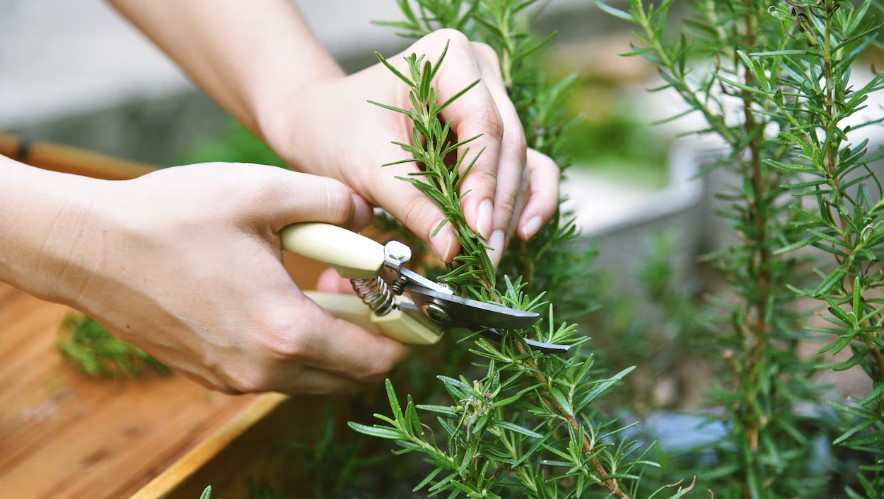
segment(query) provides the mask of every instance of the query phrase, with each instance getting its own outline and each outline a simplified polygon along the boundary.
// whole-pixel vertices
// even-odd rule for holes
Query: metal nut
[[[411,249],[406,245],[400,242],[394,240],[385,244],[384,248],[385,264],[392,267],[397,268],[402,264],[408,262],[412,255]]]
[[[443,324],[451,321],[451,316],[448,310],[440,304],[431,302],[424,305],[423,312],[432,320],[437,323]]]

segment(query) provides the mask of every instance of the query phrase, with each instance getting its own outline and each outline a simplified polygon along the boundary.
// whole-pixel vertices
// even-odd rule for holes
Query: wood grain
[[[202,440],[216,431],[255,400],[254,396],[233,397],[210,392],[182,377],[152,377],[124,382],[86,378],[65,362],[55,350],[54,343],[59,323],[68,310],[62,306],[41,301],[0,283],[0,388],[0,496],[24,498],[113,498],[129,496]]]

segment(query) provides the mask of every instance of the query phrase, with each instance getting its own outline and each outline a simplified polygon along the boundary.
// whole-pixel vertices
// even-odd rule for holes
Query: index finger
[[[458,148],[457,155],[461,162],[461,173],[472,163],[472,168],[464,181],[461,202],[466,221],[471,228],[487,240],[491,234],[501,145],[504,134],[504,123],[494,98],[485,83],[470,41],[460,32],[453,30],[441,30],[436,32],[436,36],[447,37],[448,51],[436,77],[439,102],[445,102],[467,88],[473,86],[442,110],[442,118],[451,122],[451,129],[456,135],[458,141],[470,140]]]

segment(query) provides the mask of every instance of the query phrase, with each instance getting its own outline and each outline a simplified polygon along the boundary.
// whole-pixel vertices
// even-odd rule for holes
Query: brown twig
[[[879,377],[884,379],[884,356],[878,346],[874,343],[870,343],[872,354],[875,360],[879,370]]]
[[[564,418],[575,432],[580,432],[582,425],[578,417],[564,408],[552,395],[549,380],[540,370],[535,359],[530,358],[525,362],[533,371],[535,377],[542,386],[544,391],[542,398],[547,407],[554,406],[559,414]],[[610,490],[615,496],[624,499],[629,499],[628,494],[620,486],[619,482],[615,479],[609,478],[609,474],[601,462],[592,454],[593,446],[587,437],[585,430],[583,434],[582,447],[584,453],[589,459],[604,486]],[[516,348],[522,355],[527,354],[528,350],[522,338],[512,334]]]
[[[757,381],[757,366],[764,353],[765,342],[768,326],[766,322],[767,310],[771,288],[770,262],[772,257],[766,243],[768,222],[764,208],[765,186],[761,162],[761,132],[758,128],[751,106],[751,94],[747,91],[742,92],[745,131],[750,136],[749,151],[750,156],[748,168],[753,192],[752,200],[750,206],[755,224],[756,232],[751,239],[755,255],[753,262],[755,273],[758,277],[758,292],[755,303],[751,304],[755,314],[747,357],[748,405],[751,407],[756,396],[755,388]],[[757,449],[760,429],[758,418],[753,415],[746,419],[746,431],[750,450],[754,453]],[[747,12],[745,19],[747,38],[747,46],[752,47],[755,43],[752,18]],[[749,87],[753,78],[750,68],[744,67],[745,84]]]

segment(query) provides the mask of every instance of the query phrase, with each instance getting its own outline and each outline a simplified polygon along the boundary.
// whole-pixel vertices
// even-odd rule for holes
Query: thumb
[[[267,219],[274,231],[278,231],[287,225],[300,222],[324,222],[359,231],[370,223],[373,213],[368,203],[342,183],[333,179],[307,174],[281,170],[269,182],[264,203]]]

